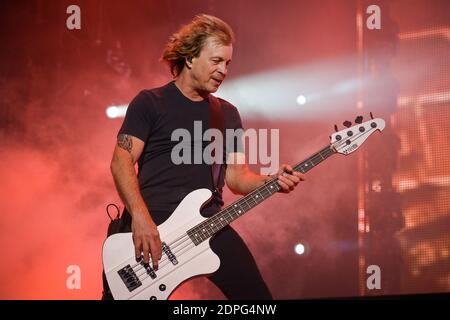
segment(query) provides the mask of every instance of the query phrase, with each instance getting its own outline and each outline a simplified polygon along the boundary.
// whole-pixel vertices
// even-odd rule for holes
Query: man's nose
[[[227,72],[227,67],[226,63],[222,63],[219,65],[219,69],[218,71],[224,76],[226,76]]]

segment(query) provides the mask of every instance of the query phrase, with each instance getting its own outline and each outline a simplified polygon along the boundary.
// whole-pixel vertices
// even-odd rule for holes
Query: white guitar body
[[[205,220],[200,214],[200,208],[211,196],[211,191],[207,189],[197,189],[188,194],[182,201],[169,219],[158,227],[161,241],[169,245],[184,236],[184,242],[176,248],[171,248],[178,262],[175,266],[164,252],[160,261],[159,268],[155,273],[157,278],[152,279],[141,264],[136,262],[134,244],[132,238],[132,233],[120,233],[112,235],[105,240],[103,247],[103,265],[107,280],[115,300],[144,299],[167,299],[174,290],[184,281],[195,276],[214,273],[220,266],[220,259],[210,248],[209,241],[204,241],[197,245],[186,235],[187,231]],[[128,265],[134,266],[140,279],[141,284],[131,291],[119,274],[119,271]]]

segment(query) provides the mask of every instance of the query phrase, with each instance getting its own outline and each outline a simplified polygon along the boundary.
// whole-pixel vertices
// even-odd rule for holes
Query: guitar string
[[[176,249],[185,242],[192,239],[190,237],[187,233],[178,238],[168,245],[174,255]],[[224,212],[227,210],[231,209],[236,213],[237,213],[233,207],[233,205],[240,201],[242,201],[242,198],[237,201],[233,203],[223,210],[221,211]],[[145,269],[143,265],[139,262],[132,266],[133,269],[138,266],[138,268],[135,272],[139,271],[144,268]],[[164,256],[160,263],[161,263],[161,269],[164,265],[162,264],[168,260],[167,256]],[[212,220],[217,219],[214,215],[208,219],[205,219],[202,223]],[[205,240],[208,238],[212,236],[208,232],[208,237],[201,240]],[[255,192],[256,192],[256,190],[248,194],[248,196]],[[231,213],[227,212],[230,216],[230,218],[232,218]],[[274,178],[270,181],[276,180],[276,178]],[[270,193],[271,192],[267,189],[266,191]],[[194,230],[195,228],[195,227],[191,229],[189,230]],[[179,252],[176,252],[177,256]],[[222,226],[221,228],[222,228],[226,226]],[[177,244],[180,240],[181,242]],[[248,203],[246,204],[250,206]],[[193,241],[194,245],[195,247],[195,244]],[[234,220],[232,219],[229,221]],[[226,221],[229,223],[231,222]],[[185,247],[181,248],[182,249]]]
[[[187,247],[185,245],[181,248],[178,247],[181,245],[185,242],[190,239],[189,235],[187,234],[186,234],[173,241],[172,243],[168,246],[173,248],[173,253],[179,256],[183,253],[180,251]],[[167,265],[166,261],[168,261],[168,258],[164,257],[161,261],[161,266],[159,270],[163,268],[163,267]],[[338,144],[342,145],[344,144],[346,140],[341,140],[343,141],[338,141],[330,145],[333,146],[338,145]],[[135,272],[139,271],[143,268],[142,264],[138,263],[133,266],[133,271],[135,267],[139,265],[139,267]],[[308,161],[312,161],[317,160],[318,156],[319,156],[323,157],[320,152]],[[368,133],[374,130],[369,130],[369,131],[361,133],[358,135],[353,138],[357,139],[363,135]],[[177,241],[182,240],[183,238],[183,241],[175,246],[174,245]],[[146,274],[146,269],[143,274],[139,275],[140,276]],[[191,242],[195,245],[192,247],[196,247],[194,242]],[[189,249],[184,251],[185,252],[191,249],[190,247]],[[326,149],[328,150],[332,150],[330,146],[330,149]],[[228,206],[232,208],[232,205]],[[216,216],[214,216],[210,218],[214,218]],[[171,263],[172,262],[167,263],[170,265]],[[209,237],[205,239],[202,240],[205,240],[209,238]],[[177,249],[176,253],[175,249]],[[304,160],[302,163],[305,162]],[[147,277],[149,276],[148,274]]]
[[[190,239],[189,235],[187,234],[186,234],[173,241],[169,246],[169,247],[173,247],[173,253],[179,256],[182,254],[181,250],[182,250],[188,246],[184,246],[181,248],[178,247],[183,244],[185,242]],[[167,263],[164,263],[169,259],[165,257],[164,258],[161,262],[161,266],[159,270],[165,267],[166,265],[171,264],[171,262]],[[332,144],[331,143],[330,149],[326,149],[328,150],[332,150],[331,147],[340,144],[340,145],[344,144],[346,140],[341,140],[343,141],[338,141]],[[368,133],[374,130],[369,130],[369,131],[361,133],[358,135],[353,138],[357,139],[363,135]],[[140,271],[143,267],[142,264],[137,264],[133,265],[133,270],[137,265],[141,266],[134,272],[136,272]],[[323,157],[320,152],[309,160],[309,161],[313,161],[319,156]],[[144,273],[139,275],[139,277],[143,275],[147,275],[146,278],[149,277],[145,269]],[[194,247],[196,246],[194,242],[191,243],[195,246],[192,247],[192,246],[183,252],[183,253],[189,250]],[[184,239],[183,241],[175,246],[174,245],[177,241],[181,240]],[[232,208],[232,205],[228,206]],[[210,218],[214,218],[216,216],[214,216]],[[205,240],[209,238],[209,237],[205,239],[202,240]],[[177,249],[176,253],[175,249]],[[145,280],[145,278],[141,280]],[[302,163],[305,162],[304,160]]]
[[[178,238],[168,245],[172,252],[176,256],[180,256],[184,253],[188,251],[196,246],[193,241],[186,246],[180,248],[178,247],[187,241],[190,240],[190,236],[186,233]],[[133,271],[137,274],[140,270],[145,269],[144,273],[140,274],[137,278],[141,281],[145,280],[150,276],[142,264],[139,262],[132,266]],[[326,150],[332,150],[331,147],[335,147],[334,151],[348,141],[344,139],[345,140],[340,140],[330,144],[330,148]],[[158,271],[162,269],[166,266],[173,264],[169,261],[168,257],[164,256],[160,263],[160,268],[158,268]],[[247,196],[250,195],[256,191],[261,188],[257,188],[246,196],[236,201],[223,210],[222,212],[230,208],[236,203],[240,201],[245,198],[251,198]],[[377,129],[378,128],[372,128],[367,131],[362,132],[355,136],[353,140],[359,139],[362,136],[368,133]],[[324,157],[319,153],[308,160],[313,161],[320,156],[320,157]],[[216,216],[212,216],[204,221],[202,223],[211,219]],[[209,237],[202,240],[203,242],[213,236],[211,234]],[[190,247],[182,252],[180,251],[188,246]],[[273,178],[268,184],[278,178]],[[179,240],[184,240],[179,243],[175,245]],[[189,229],[188,231],[195,229],[196,227]],[[144,274],[144,278],[139,278]],[[138,267],[136,270],[134,269],[137,265]],[[189,246],[189,244],[193,244],[193,246]],[[302,161],[302,163],[306,161]]]
[[[179,251],[178,247],[188,240],[191,240],[190,236],[186,233],[175,240],[169,245],[169,247],[174,255],[179,256]],[[144,266],[139,262],[132,266],[133,270],[133,271],[138,272],[143,269],[145,270],[143,274],[147,274],[147,273]],[[170,262],[165,264],[166,261],[168,261],[168,257],[164,256],[160,263],[160,267],[158,270],[162,269],[164,266],[169,265],[172,263]],[[221,211],[229,210],[230,207],[236,214],[235,208],[234,210],[233,205],[242,200],[242,198],[229,205],[226,209],[225,209]],[[213,216],[208,219],[206,219],[201,223],[208,221],[210,221],[211,218],[213,221],[216,216]],[[202,239],[203,241],[211,237],[208,232],[208,237],[204,239]],[[254,191],[248,194],[248,196],[257,191],[255,189]],[[179,241],[181,241],[181,243],[179,243],[175,245],[173,245]],[[276,178],[274,178],[270,181],[272,181],[276,180]],[[195,243],[191,242],[194,246],[195,248]],[[182,250],[186,247],[185,246],[180,249]],[[266,191],[270,193],[271,192],[267,189]],[[195,228],[195,227],[191,229],[189,230],[194,230]],[[138,267],[136,270],[133,268]],[[314,158],[318,156],[316,154],[316,156]],[[222,226],[222,228],[224,227],[226,226]],[[268,181],[267,186],[269,183]],[[249,205],[248,202],[247,205]]]
[[[185,241],[190,240],[190,236],[186,233],[173,241],[173,242],[168,245],[168,247],[172,249],[171,250],[175,255],[175,250],[178,246],[183,244]],[[237,201],[236,201],[220,212],[225,212],[227,209],[228,211],[231,209],[236,213],[235,208],[234,210],[233,205],[242,200],[242,198]],[[143,268],[142,263],[138,262],[131,267],[133,268],[139,265],[138,271],[142,269]],[[216,216],[213,216],[208,219],[205,219],[202,223],[208,221],[216,219]],[[161,261],[161,266],[163,262],[164,262],[168,259],[165,255],[164,257]],[[250,195],[255,192],[256,192],[256,190],[248,194]],[[233,217],[229,211],[230,218],[233,218]],[[270,190],[266,190],[266,191],[270,194]],[[195,227],[191,229],[189,230],[194,230],[195,228]],[[208,238],[212,235],[208,234]],[[176,243],[180,241],[182,242],[177,244]],[[206,238],[202,240],[206,240],[207,238]],[[224,227],[226,226],[222,226],[222,228]],[[275,180],[275,177],[274,179],[271,180]],[[229,221],[234,220],[232,219]]]

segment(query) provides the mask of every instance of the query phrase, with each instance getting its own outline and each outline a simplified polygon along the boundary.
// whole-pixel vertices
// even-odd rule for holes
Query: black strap
[[[224,114],[219,99],[214,96],[210,94],[208,97],[209,103],[209,112],[210,128],[218,129],[222,133],[222,137],[226,138],[225,137],[224,130]],[[222,163],[216,163],[214,162],[211,166],[211,177],[213,189],[213,192],[220,193],[219,187],[218,185],[222,167]],[[212,155],[214,158],[215,154]]]

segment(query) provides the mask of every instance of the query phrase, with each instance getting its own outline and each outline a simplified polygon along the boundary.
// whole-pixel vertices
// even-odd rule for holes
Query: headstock
[[[347,155],[353,152],[358,149],[371,134],[378,130],[381,131],[385,128],[385,121],[380,118],[373,118],[370,113],[372,119],[362,123],[363,117],[359,115],[355,120],[356,125],[352,126],[351,127],[352,123],[350,121],[346,121],[342,124],[347,128],[337,132],[332,134],[330,137],[331,141],[331,145],[336,152]],[[337,127],[335,124],[335,129],[337,131]]]

